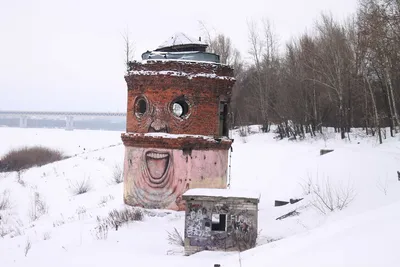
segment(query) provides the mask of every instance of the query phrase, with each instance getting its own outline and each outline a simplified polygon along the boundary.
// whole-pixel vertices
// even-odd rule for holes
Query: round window
[[[189,107],[188,103],[184,100],[182,99],[181,99],[174,101],[172,104],[172,113],[176,116],[181,118],[187,115],[189,111]]]
[[[145,112],[146,112],[148,107],[147,106],[147,102],[145,98],[141,97],[137,99],[135,105],[135,114],[138,116],[143,116]]]

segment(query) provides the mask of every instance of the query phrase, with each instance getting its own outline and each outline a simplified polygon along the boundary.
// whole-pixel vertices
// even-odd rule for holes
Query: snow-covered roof
[[[190,36],[181,32],[178,32],[173,35],[168,39],[161,44],[159,45],[157,49],[166,48],[164,47],[178,46],[182,45],[195,44],[205,46],[207,46],[207,43],[204,42]]]
[[[192,196],[209,197],[213,197],[234,198],[242,198],[255,199],[259,199],[260,197],[260,193],[253,191],[246,190],[232,189],[225,189],[205,188],[197,188],[193,189],[190,189],[183,194],[183,196]]]

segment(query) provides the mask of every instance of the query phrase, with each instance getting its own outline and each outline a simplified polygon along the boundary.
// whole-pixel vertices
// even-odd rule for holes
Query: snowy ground
[[[0,237],[0,266],[39,266],[43,267],[64,266],[111,266],[128,263],[133,266],[212,266],[217,263],[224,267],[244,266],[249,267],[266,266],[399,266],[397,247],[400,241],[400,185],[396,171],[400,171],[400,137],[386,139],[384,145],[378,145],[375,138],[363,136],[361,131],[352,132],[349,140],[342,141],[333,133],[317,138],[300,141],[274,140],[274,134],[255,133],[243,138],[235,132],[232,159],[231,187],[261,191],[261,200],[259,208],[259,227],[260,235],[257,248],[241,253],[203,252],[187,257],[183,256],[183,249],[168,243],[167,233],[175,227],[183,232],[184,217],[182,212],[161,211],[148,211],[143,221],[124,226],[117,231],[110,229],[107,240],[97,239],[95,230],[97,216],[104,217],[114,208],[122,209],[122,184],[112,184],[112,177],[115,166],[122,166],[124,151],[120,139],[120,132],[36,129],[0,128],[0,155],[12,148],[28,145],[44,145],[60,149],[72,157],[63,161],[28,170],[22,173],[0,173],[0,197],[5,190],[11,202],[10,208],[0,211]],[[321,186],[329,179],[332,189],[354,189],[354,199],[347,208],[324,215],[312,206],[313,195],[304,195],[304,189],[309,178]],[[48,205],[48,212],[32,221],[33,200],[37,194]],[[84,179],[92,186],[89,192],[77,196],[73,193],[75,185]],[[305,197],[298,203],[274,208],[274,201]],[[300,215],[280,220],[275,218],[295,209]],[[336,150],[320,157],[319,150],[326,147]],[[29,240],[31,247],[25,257],[25,247]],[[258,127],[251,127],[256,133]]]

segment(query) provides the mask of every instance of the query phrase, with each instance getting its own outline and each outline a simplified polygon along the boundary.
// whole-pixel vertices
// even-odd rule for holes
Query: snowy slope
[[[397,212],[400,208],[400,202],[398,202],[376,209],[352,216],[333,222],[328,223],[318,228],[262,246],[257,248],[241,253],[242,267],[272,266],[297,266],[301,267],[312,266],[343,266],[358,266],[399,266],[398,251],[397,245],[400,239],[400,232],[398,229],[400,221],[400,213]],[[238,259],[231,259],[224,262],[223,266],[238,266]]]
[[[231,188],[253,190],[261,193],[259,220],[260,237],[256,248],[240,254],[242,266],[398,266],[395,249],[400,240],[400,232],[396,228],[400,223],[400,184],[397,180],[396,170],[400,170],[400,137],[387,139],[383,145],[377,145],[375,138],[364,136],[357,131],[350,136],[351,141],[342,141],[332,132],[327,140],[320,138],[300,141],[274,140],[274,134],[254,133],[244,138],[235,133],[232,157]],[[11,232],[0,239],[0,266],[106,266],[130,263],[134,265],[161,266],[213,266],[214,262],[225,266],[239,266],[239,253],[203,252],[187,257],[183,256],[183,249],[167,242],[167,233],[175,227],[183,233],[183,212],[160,211],[146,211],[144,221],[132,223],[117,230],[110,230],[106,240],[98,240],[95,236],[96,218],[106,216],[113,208],[122,209],[122,184],[112,184],[112,177],[115,166],[122,166],[124,151],[119,132],[85,131],[69,131],[49,129],[34,129],[0,128],[0,140],[7,140],[0,144],[1,154],[14,147],[41,144],[61,149],[73,157],[66,160],[25,171],[19,176],[24,183],[18,182],[18,173],[0,174],[0,193],[7,189],[12,205],[8,210],[0,210],[0,230]],[[312,196],[304,194],[302,186],[310,179],[320,183],[328,179],[333,187],[352,185],[356,196],[347,208],[324,215],[309,205]],[[48,212],[33,222],[30,213],[35,193],[39,193],[48,207]],[[92,190],[82,195],[74,195],[74,184],[84,180],[89,181]],[[274,207],[274,201],[305,197],[302,201],[280,207]],[[282,220],[275,219],[295,209],[301,214]],[[319,149],[324,147],[333,148],[333,152],[320,157]],[[24,251],[28,239],[31,243],[31,248],[25,258]]]

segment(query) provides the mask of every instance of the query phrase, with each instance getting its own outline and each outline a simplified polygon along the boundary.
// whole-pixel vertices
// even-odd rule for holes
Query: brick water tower
[[[128,89],[126,133],[121,134],[125,149],[124,174],[124,202],[129,205],[153,208],[182,210],[186,207],[181,195],[190,188],[227,188],[228,161],[229,151],[233,140],[228,137],[228,119],[231,91],[235,81],[232,67],[221,64],[218,55],[206,52],[207,44],[182,34],[175,34],[155,50],[143,53],[141,62],[130,62],[128,72],[125,77]]]

